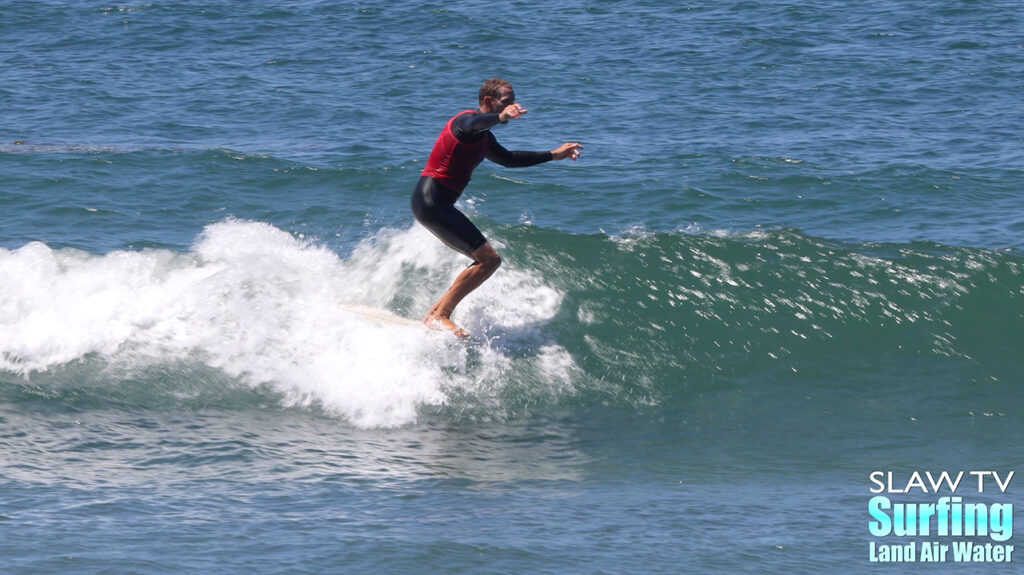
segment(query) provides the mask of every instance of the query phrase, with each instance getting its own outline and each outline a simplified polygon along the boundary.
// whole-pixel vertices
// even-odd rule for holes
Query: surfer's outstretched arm
[[[566,143],[551,151],[510,151],[506,149],[492,137],[486,154],[487,159],[500,165],[511,168],[526,167],[553,160],[571,159],[576,161],[583,147],[580,143]]]

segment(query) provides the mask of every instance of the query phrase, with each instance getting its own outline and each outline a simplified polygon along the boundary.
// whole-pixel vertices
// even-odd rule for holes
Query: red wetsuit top
[[[553,155],[549,152],[510,151],[501,146],[489,129],[501,121],[498,113],[481,113],[471,110],[466,110],[451,118],[438,137],[422,175],[434,179],[453,192],[456,199],[469,183],[473,170],[486,158],[506,167],[524,167],[551,160]]]
[[[471,110],[466,110],[451,118],[439,135],[437,139],[422,175],[431,177],[459,195],[469,183],[473,171],[482,161],[486,157],[489,141],[492,137],[480,137],[474,142],[468,142],[460,141],[453,130],[453,125],[457,119],[466,114],[477,114]]]

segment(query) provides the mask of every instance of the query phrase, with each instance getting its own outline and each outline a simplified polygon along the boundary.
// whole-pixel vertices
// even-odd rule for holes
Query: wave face
[[[466,263],[419,228],[383,230],[343,256],[321,244],[261,222],[229,220],[207,226],[190,250],[150,249],[95,254],[33,242],[15,250],[1,250],[0,367],[6,380],[49,385],[55,393],[132,402],[236,402],[320,409],[366,428],[409,424],[428,414],[449,418],[501,419],[538,406],[620,405],[629,409],[701,405],[705,394],[737,391],[758,395],[783,384],[790,393],[843,384],[871,396],[879,378],[913,396],[916,386],[943,372],[959,387],[1019,379],[1012,343],[1023,314],[1020,259],[1009,253],[934,245],[844,245],[812,239],[790,230],[736,234],[636,233],[619,237],[575,235],[529,227],[506,228],[497,243],[507,263],[457,310],[456,318],[476,336],[467,344],[430,330],[373,324],[344,309],[345,304],[370,305],[415,318],[423,313]],[[781,403],[771,417],[786,416]]]

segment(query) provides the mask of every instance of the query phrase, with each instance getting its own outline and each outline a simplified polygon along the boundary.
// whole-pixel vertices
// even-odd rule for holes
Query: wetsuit
[[[412,196],[411,205],[414,216],[420,223],[453,249],[469,256],[485,243],[486,239],[473,223],[453,206],[470,180],[473,170],[486,158],[505,167],[525,167],[552,160],[552,152],[510,151],[501,146],[489,130],[500,121],[498,113],[482,114],[468,109],[452,118],[439,135],[426,166]]]

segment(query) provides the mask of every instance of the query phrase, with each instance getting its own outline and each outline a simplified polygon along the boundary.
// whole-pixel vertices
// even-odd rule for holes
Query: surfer
[[[505,167],[526,167],[553,160],[577,159],[583,146],[577,142],[565,143],[551,151],[510,151],[499,145],[490,128],[522,117],[528,111],[516,102],[512,84],[499,78],[493,78],[483,83],[478,96],[478,109],[462,111],[450,119],[437,139],[421,177],[412,194],[411,207],[416,220],[447,245],[470,258],[474,262],[465,269],[425,316],[422,322],[434,329],[447,329],[459,337],[468,337],[468,333],[452,321],[451,314],[460,302],[494,273],[501,263],[500,256],[473,223],[454,205],[469,182],[474,169],[486,158]]]

